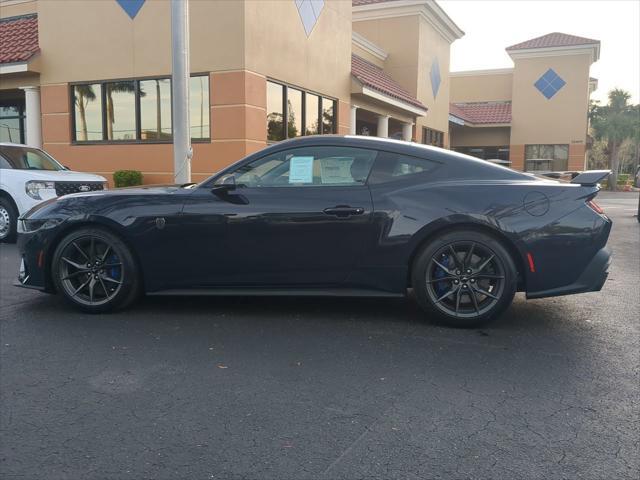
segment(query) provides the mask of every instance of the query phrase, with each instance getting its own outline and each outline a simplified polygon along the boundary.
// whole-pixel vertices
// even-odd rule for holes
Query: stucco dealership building
[[[597,82],[589,76],[590,64],[598,60],[600,41],[554,32],[506,48],[515,65],[509,69],[450,73],[450,45],[465,34],[435,0],[221,0],[190,2],[191,57],[190,112],[193,147],[192,176],[195,182],[228,164],[271,143],[296,136],[334,133],[385,136],[451,148],[486,159],[499,158],[511,160],[513,168],[532,170],[583,169],[587,144],[587,113],[589,97]],[[105,0],[97,2],[78,0],[0,0],[0,140],[40,145],[70,168],[107,175],[119,169],[142,170],[146,184],[172,181],[171,74],[170,4],[162,0]]]

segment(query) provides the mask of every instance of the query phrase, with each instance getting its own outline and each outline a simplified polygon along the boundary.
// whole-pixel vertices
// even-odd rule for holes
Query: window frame
[[[324,135],[336,134],[338,129],[338,99],[325,95],[313,90],[306,89],[302,87],[268,77],[265,81],[282,87],[282,95],[283,129],[283,136],[282,140],[269,140],[267,137],[267,144],[270,145],[292,138],[297,138],[305,136]],[[289,137],[288,132],[288,119],[289,115],[288,100],[288,89],[299,90],[302,94],[301,125],[301,134],[295,137]],[[306,135],[307,123],[307,94],[318,97],[318,110],[317,115],[319,133]],[[323,100],[327,100],[332,102],[334,122],[333,120],[333,127],[331,132],[324,132],[324,123],[322,120],[322,111]]]
[[[167,144],[173,144],[173,109],[171,110],[172,140],[141,140],[140,82],[150,80],[172,80],[172,75],[156,75],[154,76],[149,76],[130,78],[119,78],[104,80],[96,80],[76,82],[69,83],[69,101],[71,140],[71,145],[77,146],[92,145],[119,145],[126,144],[130,145]],[[106,84],[120,82],[130,81],[134,82],[134,88],[135,98],[134,102],[135,110],[135,134],[136,138],[131,140],[107,140]],[[79,85],[93,85],[96,84],[101,85],[101,95],[100,100],[101,104],[102,140],[86,140],[88,141],[77,140],[76,134],[75,87]],[[191,139],[191,143],[211,143],[211,114],[209,109],[209,136],[205,138],[195,138]],[[201,72],[197,73],[192,73],[189,78],[199,77],[202,76],[207,77],[207,83],[209,90],[209,98],[211,95],[211,80],[208,72]],[[173,106],[173,90],[171,87],[170,96],[171,105]]]

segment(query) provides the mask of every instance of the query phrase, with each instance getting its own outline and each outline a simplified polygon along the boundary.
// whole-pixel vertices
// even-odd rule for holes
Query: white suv
[[[15,241],[17,220],[20,215],[42,201],[66,194],[89,191],[102,190],[106,188],[106,179],[101,176],[71,171],[67,169],[42,150],[18,144],[0,143],[0,242],[10,242]]]

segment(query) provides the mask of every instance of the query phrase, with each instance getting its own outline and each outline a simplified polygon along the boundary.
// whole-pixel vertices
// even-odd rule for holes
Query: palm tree
[[[638,136],[638,130],[640,126],[640,121],[638,117],[638,108],[629,104],[630,94],[622,89],[614,89],[609,92],[607,106],[592,104],[589,114],[594,135],[597,139],[606,141],[609,160],[609,166],[612,172],[609,184],[610,191],[616,189],[620,163],[619,154],[620,148],[625,140]]]
[[[92,85],[75,85],[75,104],[77,105],[80,118],[80,123],[81,127],[80,136],[77,140],[84,141],[88,139],[86,116],[86,107],[88,103],[95,100],[96,96]]]

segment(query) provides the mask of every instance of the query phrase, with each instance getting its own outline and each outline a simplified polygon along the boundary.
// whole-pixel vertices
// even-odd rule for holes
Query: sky
[[[598,79],[598,88],[592,95],[593,99],[606,103],[608,92],[614,88],[621,88],[631,93],[634,105],[640,102],[640,0],[439,0],[439,4],[453,20],[465,33],[464,37],[454,42],[451,49],[451,71],[502,68],[513,67],[513,62],[504,50],[508,46],[552,32],[560,32],[600,40],[601,44],[600,59],[591,66],[590,75]]]

